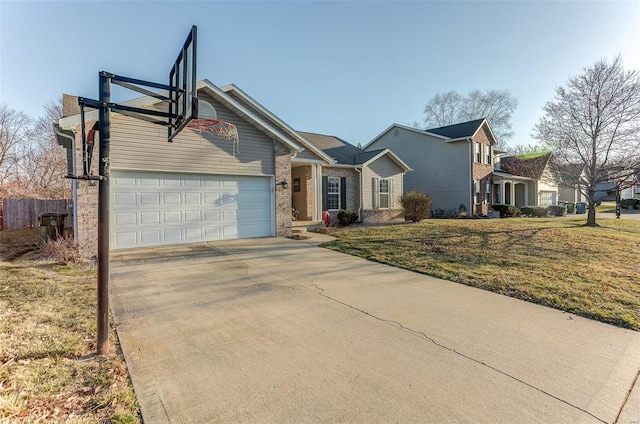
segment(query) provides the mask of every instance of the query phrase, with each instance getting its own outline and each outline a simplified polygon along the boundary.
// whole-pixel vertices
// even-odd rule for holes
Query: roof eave
[[[319,156],[329,164],[333,163],[332,158],[325,153],[311,142],[288,125],[242,90],[234,84],[228,84],[221,87],[220,89],[224,92],[232,91],[241,97],[255,108],[260,110],[277,123],[287,129],[291,136],[295,138],[315,154]]]

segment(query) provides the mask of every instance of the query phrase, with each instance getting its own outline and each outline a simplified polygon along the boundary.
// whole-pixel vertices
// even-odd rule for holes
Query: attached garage
[[[234,124],[238,130],[239,144],[193,128],[184,128],[172,142],[167,142],[167,128],[133,116],[111,113],[110,154],[108,163],[109,205],[109,250],[255,237],[286,236],[291,235],[291,193],[282,182],[291,183],[291,158],[305,149],[297,141],[295,131],[257,104],[244,104],[207,81],[199,81],[198,86],[199,117],[222,120]],[[96,256],[98,235],[98,187],[80,180],[74,181],[75,233],[80,251],[85,256]],[[60,141],[75,150],[75,157],[70,155],[70,174],[84,175],[80,115],[66,115],[55,126]],[[126,106],[141,107],[150,110],[162,110],[162,103],[151,95],[125,102]],[[86,129],[91,129],[99,115],[95,110],[85,114]],[[97,175],[98,162],[96,151],[87,173]]]
[[[117,171],[112,174],[111,197],[111,247],[116,249],[241,238],[274,236],[275,223],[270,177],[259,176],[199,175],[170,173]]]

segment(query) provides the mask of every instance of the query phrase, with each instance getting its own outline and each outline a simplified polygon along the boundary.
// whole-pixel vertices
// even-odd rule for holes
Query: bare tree
[[[20,176],[23,186],[27,187],[32,196],[43,198],[68,198],[71,194],[71,187],[70,180],[64,178],[67,169],[66,164],[66,157],[64,148],[58,144],[52,123],[62,116],[62,99],[51,101],[44,106],[44,116],[37,119],[29,132],[28,142],[24,143],[21,150],[20,169]]]
[[[28,138],[30,126],[33,119],[23,112],[10,108],[8,105],[4,104],[0,106],[0,196],[4,194],[10,185],[11,181],[18,171],[19,150],[21,146]]]
[[[556,88],[555,99],[546,103],[543,109],[545,114],[535,126],[533,136],[541,143],[553,149],[555,158],[564,182],[578,186],[588,201],[588,213],[586,226],[597,226],[595,212],[597,185],[617,179],[622,175],[637,173],[640,166],[640,74],[637,70],[627,71],[623,69],[621,57],[617,56],[611,63],[605,59],[600,60],[590,67],[584,69],[582,74],[570,78],[565,86]]]
[[[424,109],[425,116],[421,122],[414,122],[414,127],[425,129],[450,125],[486,117],[498,141],[499,147],[504,147],[506,143],[513,135],[511,120],[512,115],[517,107],[518,101],[506,90],[491,90],[484,92],[474,90],[464,96],[455,91],[437,94],[429,100]]]

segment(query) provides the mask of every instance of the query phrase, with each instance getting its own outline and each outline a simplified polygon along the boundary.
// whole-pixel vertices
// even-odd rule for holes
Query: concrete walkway
[[[640,334],[496,294],[375,263],[314,246],[320,240],[316,234],[313,239],[296,241],[276,237],[113,253],[112,258],[111,300],[114,317],[145,423],[272,422],[311,423],[320,422],[593,423],[639,423],[640,417],[640,382],[635,383],[640,369]]]

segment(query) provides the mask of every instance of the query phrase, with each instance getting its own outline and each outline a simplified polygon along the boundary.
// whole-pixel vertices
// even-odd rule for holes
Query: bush
[[[357,221],[358,217],[357,213],[351,211],[342,209],[338,211],[337,216],[337,221],[338,225],[343,226],[347,226],[353,224]]]
[[[491,206],[494,211],[496,211],[500,212],[500,217],[516,217],[520,215],[521,213],[520,209],[516,207],[511,205],[501,204],[492,204]]]
[[[628,209],[629,206],[631,206],[635,209],[639,209],[640,207],[640,199],[625,199],[621,201],[621,207],[624,209]]]
[[[547,207],[548,213],[553,216],[559,217],[560,216],[565,216],[567,209],[565,206],[556,205],[552,205]]]
[[[521,214],[525,216],[540,217],[546,217],[548,212],[547,208],[539,206],[524,206],[520,208]]]
[[[424,193],[417,191],[413,191],[403,194],[400,198],[400,203],[404,211],[405,219],[414,222],[418,222],[429,217],[431,208],[431,197]]]

